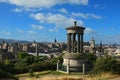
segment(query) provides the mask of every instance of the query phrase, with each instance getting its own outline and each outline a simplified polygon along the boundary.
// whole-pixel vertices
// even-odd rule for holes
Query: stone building
[[[28,52],[29,48],[29,44],[23,44],[22,47],[22,51]]]
[[[8,52],[13,53],[17,53],[18,51],[18,46],[16,44],[12,44],[8,46]]]
[[[97,50],[99,54],[104,54],[104,48],[101,40],[100,43],[98,47],[96,47],[97,49],[95,50]]]
[[[0,60],[2,61],[7,60],[5,59],[11,60],[15,59],[15,55],[11,53],[7,53],[9,52],[5,53],[0,53]]]

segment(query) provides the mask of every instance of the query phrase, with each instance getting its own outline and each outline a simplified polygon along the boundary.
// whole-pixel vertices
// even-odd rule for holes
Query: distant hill
[[[17,42],[22,43],[26,43],[30,42],[25,40],[21,40],[9,39],[4,39],[0,38],[0,43],[6,42],[7,43],[13,43]]]

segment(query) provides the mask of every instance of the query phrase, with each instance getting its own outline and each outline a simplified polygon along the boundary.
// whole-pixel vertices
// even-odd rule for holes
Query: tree
[[[119,65],[120,67],[120,62],[116,60],[116,58],[106,55],[106,56],[101,57],[96,60],[94,68],[92,72],[93,73],[98,74],[104,72],[109,72],[117,74],[120,74],[120,69]]]
[[[90,53],[86,54],[87,62],[87,64],[90,66],[86,69],[91,70],[92,70],[94,66],[95,60],[96,62],[97,56],[95,54]]]
[[[28,65],[33,64],[34,63],[34,59],[35,57],[31,55],[28,56],[23,59],[23,62],[27,64]]]
[[[10,62],[7,58],[5,61],[6,66],[7,65],[11,64],[10,63]]]
[[[28,56],[28,53],[24,52],[18,52],[17,56],[18,60],[21,60]]]
[[[95,54],[90,53],[86,55],[86,56],[88,60],[88,61],[95,62],[97,58]]]

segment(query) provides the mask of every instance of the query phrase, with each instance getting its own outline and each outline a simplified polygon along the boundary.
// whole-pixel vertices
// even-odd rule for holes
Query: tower
[[[82,66],[86,61],[86,60],[84,56],[83,49],[83,38],[85,27],[79,26],[77,26],[77,22],[75,21],[74,20],[74,25],[67,28],[66,27],[67,33],[67,51],[63,57],[64,59],[63,64],[64,66],[68,66],[69,64],[70,69],[68,70],[75,72],[76,71],[80,71]]]
[[[91,48],[95,48],[95,41],[93,36],[90,43]]]
[[[54,43],[58,42],[57,41],[55,36],[55,38]]]
[[[100,41],[99,52],[102,53],[104,52],[102,41]]]

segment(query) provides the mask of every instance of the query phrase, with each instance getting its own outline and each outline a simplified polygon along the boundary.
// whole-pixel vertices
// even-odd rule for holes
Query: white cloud
[[[52,30],[52,28],[47,30],[50,32],[57,32],[58,30],[57,26],[56,28],[55,26]]]
[[[92,13],[87,15],[91,16],[93,18],[97,19],[101,19],[103,18]]]
[[[31,24],[33,25],[31,25],[33,29],[35,29],[39,30],[46,29],[42,26],[38,25]]]
[[[92,18],[97,19],[101,19],[103,18],[99,16],[94,14],[95,13],[85,13],[87,14],[83,13],[76,13],[72,12],[71,15],[75,17],[80,17],[85,19]]]
[[[72,12],[71,15],[77,17],[81,17],[87,19],[89,17],[85,14],[81,13],[76,13]]]
[[[12,33],[8,32],[4,32],[5,35],[10,35]]]
[[[27,32],[30,34],[36,34],[37,32],[30,30]]]
[[[98,8],[102,6],[99,4],[94,4],[93,6],[94,8]]]
[[[20,12],[22,12],[22,9],[18,8],[14,8],[16,9],[11,10],[17,13]]]
[[[18,7],[20,8],[16,8],[11,11],[18,13],[19,12],[25,12],[23,11],[28,12],[34,12],[42,10],[41,8],[37,9],[39,8],[24,8],[26,7],[22,8],[24,7]]]
[[[59,12],[63,13],[68,14],[68,12],[65,8],[61,8],[60,10],[59,8]]]
[[[44,8],[42,7],[48,8],[52,7],[56,5],[65,4],[72,4],[83,5],[87,5],[88,4],[88,0],[1,0],[0,2],[7,2],[11,4],[13,4],[17,6],[19,6],[31,8],[42,8],[40,7]]]
[[[95,32],[96,31],[90,28],[86,28],[85,30],[85,34],[94,34]]]
[[[57,28],[58,27],[68,27],[72,25],[73,25],[73,21],[77,21],[75,19],[64,16],[66,15],[59,14],[45,13],[39,13],[35,14],[31,14],[30,16],[34,19],[39,21],[40,22],[44,23],[55,24]],[[78,25],[82,26],[83,24],[84,23],[80,20],[78,20],[77,19]]]
[[[0,2],[8,2],[8,0],[0,0]]]
[[[55,30],[53,29],[49,29],[49,32],[53,32]]]
[[[22,30],[18,30],[19,33],[24,33],[26,31]]]

